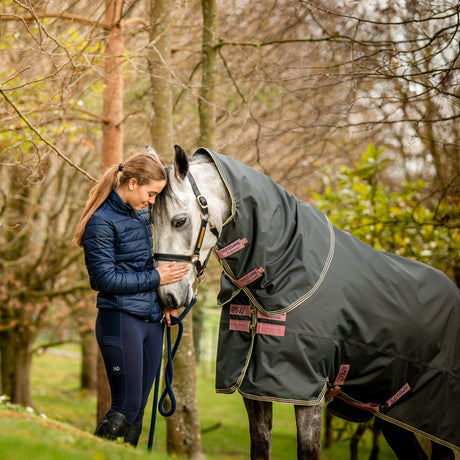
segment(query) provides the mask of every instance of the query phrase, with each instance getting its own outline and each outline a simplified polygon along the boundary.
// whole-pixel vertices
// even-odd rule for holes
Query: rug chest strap
[[[389,408],[393,404],[397,401],[411,389],[408,383],[407,383],[389,399],[382,405],[374,403],[362,403],[354,400],[342,392],[342,387],[350,369],[350,365],[340,365],[339,371],[335,380],[334,379],[333,387],[327,391],[326,396],[328,398],[332,398],[336,397],[350,405],[357,408],[374,413],[378,413]]]

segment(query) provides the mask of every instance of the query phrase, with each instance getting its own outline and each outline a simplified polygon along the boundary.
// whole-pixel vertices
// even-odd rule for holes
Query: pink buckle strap
[[[340,394],[339,394],[335,396],[339,399],[356,408],[364,410],[369,412],[376,413],[380,412],[380,405],[375,403],[363,403],[351,400],[345,397]]]
[[[363,403],[351,400],[339,394],[335,396],[354,407],[374,413],[378,413],[389,408],[393,404],[397,401],[404,395],[412,389],[407,382],[397,393],[388,400],[385,404],[381,405],[374,403]],[[329,394],[325,395],[329,397]],[[333,388],[332,392],[335,390]]]
[[[229,313],[232,315],[244,316],[249,317],[251,316],[250,305],[245,305],[231,304]]]
[[[384,406],[388,408],[401,398],[404,395],[411,390],[411,388],[407,382],[397,393],[388,400],[386,402]]]
[[[258,322],[255,328],[255,333],[265,335],[284,337],[285,333],[285,325],[261,322]],[[254,327],[249,320],[243,319],[230,319],[229,324],[229,330],[246,332],[249,333],[250,329]],[[251,317],[251,305],[230,304],[230,308],[229,311],[230,315],[234,315],[240,317]],[[286,319],[286,314],[271,316],[265,315],[259,311],[257,311],[257,318],[266,319],[284,322]]]
[[[374,413],[377,413],[383,410],[387,409],[412,389],[408,383],[407,383],[389,399],[382,405],[375,403],[362,403],[354,400],[341,393],[341,387],[345,382],[347,376],[350,369],[350,365],[341,365],[338,373],[334,382],[334,386],[332,389],[328,390],[325,396],[328,398],[332,397],[336,397],[350,405],[357,408]]]
[[[350,368],[350,364],[344,364],[340,366],[339,371],[334,382],[334,386],[342,386],[344,383],[348,374]]]
[[[258,310],[257,313],[257,317],[260,319],[272,320],[277,321],[286,321],[286,317],[287,315],[285,312],[285,314],[270,316],[266,315],[262,313]]]
[[[256,333],[259,334],[274,336],[284,337],[285,333],[285,327],[284,325],[280,325],[268,323],[257,323],[256,329]]]
[[[231,243],[223,248],[215,250],[215,254],[219,259],[223,259],[230,256],[244,248],[248,241],[246,238],[240,238]]]
[[[249,333],[250,329],[250,321],[244,320],[242,320],[230,319],[229,326],[229,330],[238,331]]]
[[[241,288],[253,282],[262,276],[264,272],[264,268],[260,267],[256,269],[255,269],[243,276],[243,277],[233,281],[235,285]]]
[[[338,373],[333,383],[334,387],[329,390],[326,394],[326,397],[334,397],[338,396],[341,391],[341,387],[344,383],[348,374],[350,368],[350,364],[342,364],[339,369]]]

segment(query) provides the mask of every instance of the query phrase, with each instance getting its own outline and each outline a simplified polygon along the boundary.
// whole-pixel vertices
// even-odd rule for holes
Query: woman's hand
[[[184,264],[177,265],[173,262],[169,262],[161,265],[156,268],[160,276],[160,285],[165,285],[170,284],[181,281],[187,273],[188,273],[189,269],[188,265]]]
[[[173,327],[177,325],[171,326],[171,316],[178,317],[178,313],[177,310],[167,307],[164,308],[164,313],[165,317],[164,320],[169,327]]]

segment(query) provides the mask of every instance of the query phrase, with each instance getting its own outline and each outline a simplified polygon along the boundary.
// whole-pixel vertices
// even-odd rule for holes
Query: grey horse
[[[241,392],[249,418],[252,459],[269,459],[271,448],[272,401],[281,401],[294,404],[297,427],[298,459],[320,459],[321,421],[324,401],[331,413],[355,421],[367,421],[373,418],[399,459],[428,459],[413,433],[419,434],[432,441],[432,459],[453,459],[459,445],[460,369],[460,296],[458,288],[441,272],[418,262],[375,250],[335,227],[314,207],[297,199],[264,175],[236,161],[207,149],[200,149],[189,159],[181,147],[175,146],[175,164],[167,167],[168,183],[151,211],[156,237],[155,256],[159,264],[166,260],[187,261],[194,267],[189,277],[178,283],[159,287],[159,295],[165,304],[174,308],[186,307],[195,295],[211,252],[217,255],[223,270],[218,301],[222,308],[216,369],[216,390],[222,393]]]

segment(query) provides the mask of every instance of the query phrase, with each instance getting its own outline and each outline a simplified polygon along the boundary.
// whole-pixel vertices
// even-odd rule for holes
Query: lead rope
[[[182,321],[196,302],[197,298],[194,298],[178,318],[171,316],[171,324],[179,326],[178,334],[173,348],[171,348],[171,330],[167,326],[167,361],[165,367],[165,388],[158,402],[159,384],[161,374],[162,356],[163,353],[161,353],[159,365],[155,380],[154,395],[151,420],[148,443],[148,450],[151,451],[154,437],[156,421],[156,416],[157,410],[162,416],[167,417],[173,415],[176,409],[176,400],[172,389],[173,375],[173,360],[180,344],[183,333],[183,325]],[[168,394],[171,403],[171,407],[167,412],[163,407],[165,399]],[[166,326],[164,322],[162,325],[162,344],[164,341],[164,331]]]

